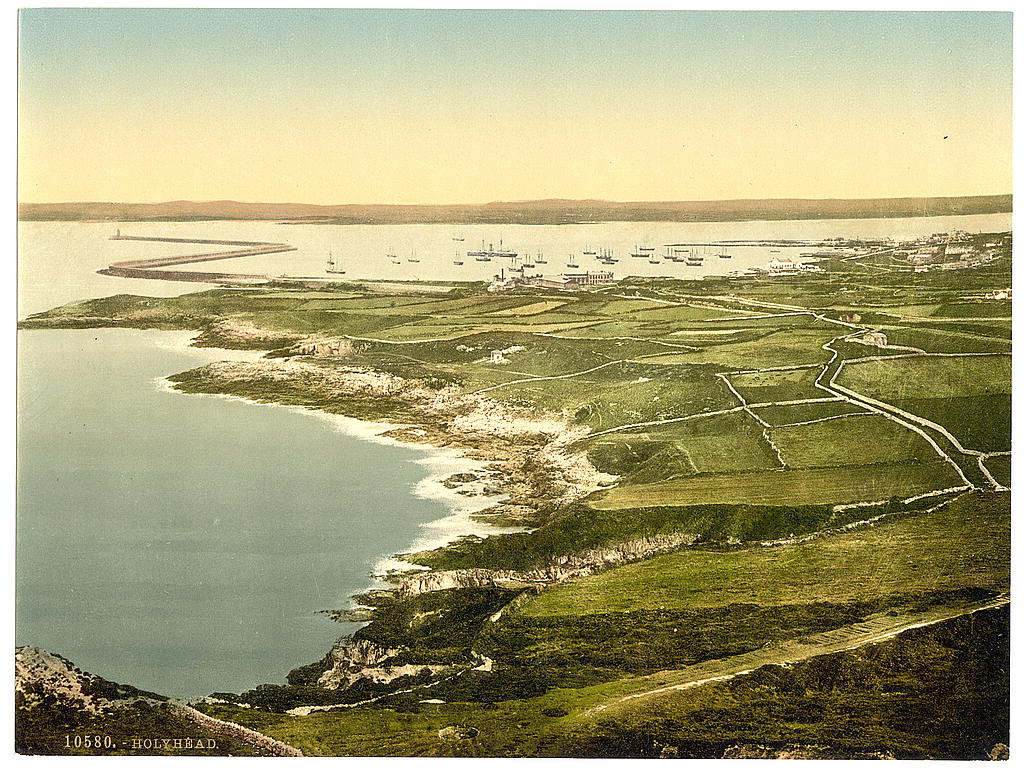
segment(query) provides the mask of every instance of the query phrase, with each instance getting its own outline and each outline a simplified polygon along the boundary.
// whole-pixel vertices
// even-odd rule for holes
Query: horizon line
[[[472,202],[424,202],[408,203],[386,202],[336,202],[325,204],[297,201],[244,200],[227,198],[213,199],[187,199],[181,198],[144,201],[134,201],[107,199],[58,200],[52,201],[19,201],[17,205],[85,205],[89,204],[122,205],[212,204],[226,203],[248,205],[285,205],[315,207],[475,207],[502,204],[527,204],[560,202],[632,205],[659,204],[701,204],[743,202],[811,202],[911,200],[934,199],[970,199],[1012,197],[1013,191],[997,193],[978,194],[910,195],[861,197],[815,197],[799,196],[777,197],[753,197],[713,199],[681,199],[623,200],[589,197],[583,198],[553,197],[495,200]]]

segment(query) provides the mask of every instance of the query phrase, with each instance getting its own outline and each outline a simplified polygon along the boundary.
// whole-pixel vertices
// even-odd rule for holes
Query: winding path
[[[822,655],[852,650],[894,638],[907,631],[928,627],[952,619],[990,609],[1006,606],[1010,601],[1009,594],[1004,593],[964,609],[933,609],[914,615],[882,615],[825,633],[772,645],[736,657],[706,662],[681,671],[671,671],[677,675],[692,674],[693,678],[622,696],[583,711],[582,717],[598,714],[626,703],[633,702],[669,692],[684,691],[712,683],[726,681],[770,665],[786,666]],[[796,660],[792,658],[794,654],[800,655]]]

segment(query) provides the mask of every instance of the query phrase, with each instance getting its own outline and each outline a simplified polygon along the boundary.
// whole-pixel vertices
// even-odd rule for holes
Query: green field
[[[769,433],[773,441],[780,449],[782,458],[789,467],[804,468],[822,466],[846,466],[905,461],[932,461],[938,459],[938,453],[922,436],[886,418],[876,415],[839,418],[828,422],[774,429]]]
[[[1010,442],[1011,382],[1011,362],[1009,356],[986,356],[933,358],[929,357],[905,358],[847,365],[840,374],[839,383],[867,396],[885,401],[901,409],[943,426],[967,448],[985,451],[1008,451]]]
[[[816,421],[853,414],[861,414],[868,410],[845,401],[836,401],[756,408],[756,412],[761,419],[773,426],[781,426],[790,424]]]
[[[661,363],[707,363],[734,370],[823,363],[831,356],[821,347],[838,333],[821,328],[808,329],[796,329],[782,332],[770,333],[763,337],[744,342],[707,346],[698,352],[650,359]]]
[[[567,411],[576,421],[597,431],[634,423],[654,421],[732,407],[736,401],[709,369],[696,366],[671,366],[646,363],[628,362],[615,364],[572,379],[525,382],[495,389],[487,394],[494,399],[546,409]]]
[[[521,617],[554,617],[640,610],[714,608],[736,604],[771,606],[869,600],[928,591],[981,587],[992,590],[1006,589],[1009,577],[1009,500],[1006,494],[964,497],[930,514],[907,516],[874,528],[777,549],[753,548],[730,552],[685,551],[632,564],[550,590],[517,612]]]
[[[597,508],[614,509],[648,505],[716,503],[778,504],[795,503],[818,504],[838,504],[884,500],[891,497],[903,497],[963,484],[946,463],[923,463],[919,464],[884,464],[732,474],[716,474],[673,479],[665,482],[641,485],[622,485],[596,498],[592,504]]]
[[[845,366],[838,382],[866,395],[884,400],[908,398],[925,399],[1010,393],[1012,376],[1010,357],[995,355],[957,358],[953,357],[912,357],[870,362],[853,363]]]
[[[590,457],[599,469],[625,478],[627,482],[644,483],[703,473],[761,470],[778,467],[778,460],[763,439],[761,427],[744,412],[734,412],[729,414],[691,420],[624,432],[602,435],[587,442],[586,448]]]
[[[973,353],[1009,353],[1011,349],[1011,340],[1007,337],[988,336],[966,332],[961,326],[956,333],[939,328],[931,328],[918,323],[911,326],[881,326],[880,330],[887,335],[889,344],[919,348],[931,353],[948,353],[952,354]]]
[[[820,366],[815,368],[753,373],[729,374],[730,382],[748,403],[765,403],[796,400],[808,398],[821,398],[829,396],[827,392],[815,387],[814,382],[822,372]]]
[[[1011,481],[1011,457],[1008,455],[1001,455],[985,459],[985,466],[997,481],[1004,486],[1010,487]]]
[[[965,448],[988,452],[1009,451],[1011,439],[1011,418],[1012,399],[1009,393],[960,397],[926,399],[903,399],[892,402],[898,407],[919,416],[924,417],[941,425],[951,432]]]

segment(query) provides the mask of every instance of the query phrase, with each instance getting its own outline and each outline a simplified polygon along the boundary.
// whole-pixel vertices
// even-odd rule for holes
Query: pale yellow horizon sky
[[[256,202],[442,204],[558,198],[628,201],[790,198],[868,198],[1000,194],[1012,191],[1009,14],[839,14],[262,11],[163,11],[34,9],[22,13],[19,131],[19,200],[23,202],[229,200]]]

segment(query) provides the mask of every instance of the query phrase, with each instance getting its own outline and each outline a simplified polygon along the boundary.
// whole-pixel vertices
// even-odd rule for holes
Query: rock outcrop
[[[674,533],[634,539],[607,546],[584,551],[576,555],[555,556],[548,564],[523,572],[475,568],[421,572],[394,580],[393,586],[399,597],[409,597],[424,593],[447,589],[478,587],[544,586],[590,575],[605,568],[642,559],[693,544],[698,538],[694,534]]]
[[[387,684],[401,677],[435,674],[448,668],[444,665],[384,664],[400,655],[402,648],[387,648],[366,640],[354,640],[350,638],[343,638],[336,643],[328,655],[329,667],[317,678],[317,686],[326,689],[344,689],[361,680],[367,679],[380,684]]]

